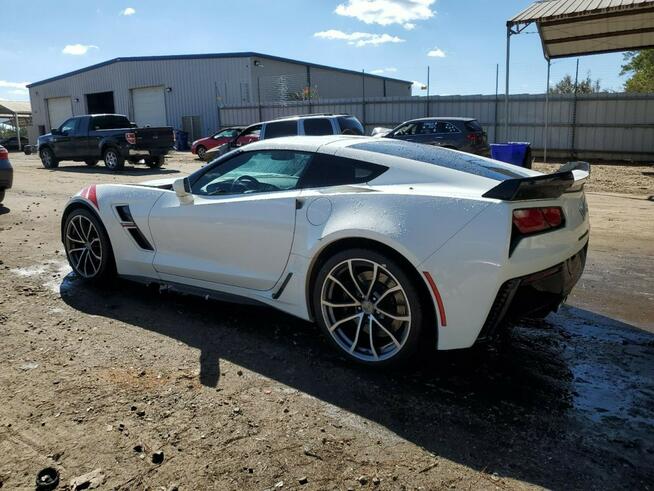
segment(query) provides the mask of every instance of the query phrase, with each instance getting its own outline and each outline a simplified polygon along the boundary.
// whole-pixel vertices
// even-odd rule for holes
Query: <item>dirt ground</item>
[[[171,294],[121,281],[106,289],[88,288],[69,271],[59,238],[59,214],[70,195],[89,183],[132,182],[194,171],[201,163],[183,154],[173,154],[164,169],[129,168],[121,175],[68,162],[49,172],[33,157],[12,154],[16,180],[0,210],[0,461],[0,489],[33,489],[37,471],[48,466],[59,470],[63,489],[76,477],[98,471],[86,479],[102,489],[382,489],[598,489],[653,489],[654,477],[654,197],[652,167],[594,168],[588,195],[592,225],[587,271],[564,308],[544,321],[517,325],[508,343],[495,349],[440,354],[414,370],[377,373],[348,365],[329,349],[316,327],[270,309],[247,307]],[[163,451],[163,462],[153,464],[153,453]]]

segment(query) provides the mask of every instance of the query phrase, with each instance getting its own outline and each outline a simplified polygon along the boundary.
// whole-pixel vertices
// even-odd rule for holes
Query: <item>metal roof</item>
[[[543,46],[545,57],[549,59],[554,58],[639,49],[654,47],[654,0],[539,0],[506,22],[509,28],[518,27],[533,23],[537,23]]]
[[[14,115],[29,116],[32,114],[31,105],[29,101],[4,101],[0,100],[0,115]]]
[[[256,52],[234,52],[230,53],[216,53],[154,56],[121,57],[112,59],[80,69],[29,84],[28,88],[82,73],[105,66],[120,62],[156,61],[171,60],[189,60],[227,58],[259,58],[302,65],[315,68],[338,71],[339,72],[362,75],[360,71],[339,68],[287,58],[264,54]],[[412,84],[410,81],[377,75],[365,72],[365,76],[368,77]]]

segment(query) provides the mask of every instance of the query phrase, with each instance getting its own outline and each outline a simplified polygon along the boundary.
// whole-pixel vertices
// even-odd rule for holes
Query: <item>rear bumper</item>
[[[13,168],[8,160],[0,160],[0,189],[8,189],[12,187],[13,181]]]
[[[155,157],[168,154],[168,148],[156,148],[148,150],[139,149],[133,148],[128,148],[125,154],[125,158],[134,158]]]
[[[555,310],[563,303],[578,281],[582,274],[585,266],[588,242],[582,249],[570,258],[548,269],[506,281],[500,288],[486,320],[477,339],[477,343],[490,340],[496,336],[507,322],[514,321],[524,317],[542,317]]]

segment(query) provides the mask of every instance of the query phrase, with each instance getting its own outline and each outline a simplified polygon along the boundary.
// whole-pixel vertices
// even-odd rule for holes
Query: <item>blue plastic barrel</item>
[[[495,144],[491,144],[491,158],[497,160],[519,166],[524,167],[529,167],[532,162],[526,162],[529,149],[530,149],[530,143],[526,142],[507,142],[509,143]]]
[[[189,151],[188,138],[188,133],[180,130],[175,130],[175,138],[176,136],[175,149],[178,151]]]

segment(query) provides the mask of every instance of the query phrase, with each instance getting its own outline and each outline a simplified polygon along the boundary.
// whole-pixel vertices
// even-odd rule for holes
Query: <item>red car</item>
[[[191,148],[191,152],[197,155],[202,160],[206,151],[213,148],[229,142],[243,130],[243,127],[230,127],[222,130],[212,136],[200,139],[193,142]]]

